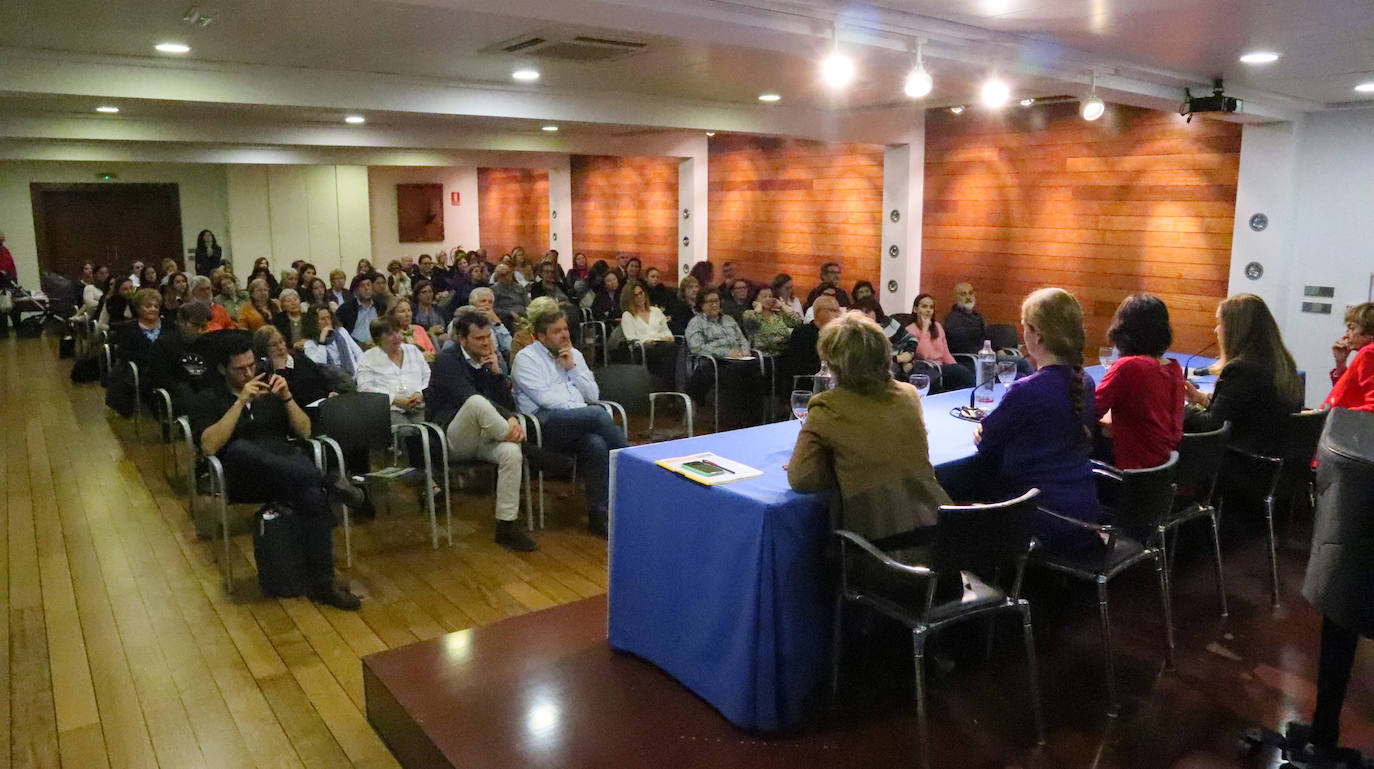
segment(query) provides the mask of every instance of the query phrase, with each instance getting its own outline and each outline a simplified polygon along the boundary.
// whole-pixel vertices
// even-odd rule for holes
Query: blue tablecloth
[[[785,728],[801,720],[808,697],[819,692],[828,670],[832,588],[821,568],[830,528],[827,499],[790,490],[783,465],[789,460],[800,423],[788,422],[618,450],[612,456],[609,609],[608,643],[651,661],[717,708],[731,722],[743,728],[770,731]],[[923,398],[932,462],[943,485],[952,490],[977,489],[979,468],[973,438],[975,424],[949,415],[950,408],[969,404],[969,389]],[[759,469],[764,476],[712,487],[703,486],[653,464],[657,460],[709,451]],[[1096,366],[1088,370],[1099,380],[1103,370]],[[1210,360],[1197,358],[1194,366],[1208,365]]]

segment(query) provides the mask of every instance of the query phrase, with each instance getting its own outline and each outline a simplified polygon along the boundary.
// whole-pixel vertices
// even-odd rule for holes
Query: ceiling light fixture
[[[1031,107],[1035,103],[1035,99],[1031,98],[1026,98],[1019,101],[1021,107]]]
[[[365,123],[366,121],[364,117],[360,115],[349,115],[344,118],[346,123],[356,125]]]
[[[540,71],[533,69],[526,68],[513,71],[512,76],[515,80],[528,82],[540,79]]]
[[[999,108],[1005,105],[1010,96],[1010,89],[1005,83],[994,76],[984,83],[981,89],[981,99],[984,105],[991,108]]]
[[[964,113],[965,107],[961,105],[950,107],[950,112],[956,115],[960,115]]]
[[[916,64],[905,81],[904,92],[908,98],[919,99],[928,95],[933,88],[933,77],[924,69],[923,54],[923,40],[917,40]]]
[[[1240,62],[1252,65],[1259,65],[1272,63],[1276,61],[1280,58],[1280,54],[1276,52],[1264,51],[1255,51],[1243,54],[1239,58]]]
[[[170,42],[155,44],[155,50],[161,53],[170,54],[177,54],[177,55],[189,53],[191,49],[189,46],[182,43]]]
[[[833,35],[833,45],[831,53],[823,60],[821,69],[822,79],[825,84],[832,88],[841,88],[847,86],[853,79],[855,72],[854,61],[840,51],[838,37],[838,25],[835,25]]]
[[[114,114],[120,111],[118,107],[112,106],[99,106],[94,110],[99,113]]]
[[[714,137],[717,133],[713,131],[708,131],[704,133],[708,138],[710,137]]]
[[[763,93],[757,97],[759,101],[764,102],[771,103],[780,101],[781,97],[779,94],[773,93]]]
[[[560,131],[558,125],[545,125],[541,127],[542,131],[551,133]]]
[[[1355,85],[1354,90],[1361,93],[1374,93],[1374,81],[1371,81]]]
[[[1083,119],[1087,121],[1094,121],[1102,117],[1105,111],[1105,103],[1101,98],[1096,95],[1095,84],[1095,73],[1091,74],[1091,87],[1090,94],[1080,102],[1080,114]]]

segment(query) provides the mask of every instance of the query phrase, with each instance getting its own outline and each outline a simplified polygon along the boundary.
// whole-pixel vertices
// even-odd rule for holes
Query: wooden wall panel
[[[862,278],[877,282],[880,266],[883,177],[883,148],[877,145],[835,144],[741,136],[717,136],[710,139],[709,194],[710,260],[717,264],[734,260],[739,274],[756,281],[770,281],[780,271],[794,276],[798,294],[804,295],[817,283],[821,263],[837,260],[842,266],[844,287]]]
[[[542,169],[510,169],[478,168],[478,196],[480,245],[487,249],[488,258],[494,261],[518,245],[537,258],[549,248],[549,173]]]
[[[1102,120],[1090,124],[1080,119],[1073,103],[991,114],[957,116],[935,109],[927,114],[922,289],[937,296],[940,315],[949,307],[954,283],[967,279],[976,286],[981,311],[993,322],[1017,323],[1021,299],[1033,289],[1054,284],[1073,292],[1085,309],[1089,355],[1105,342],[1105,332],[1117,304],[1130,292],[1145,291],[1158,295],[1169,305],[1177,350],[1197,350],[1213,340],[1214,310],[1227,291],[1241,133],[1237,124],[1205,120],[1184,123],[1177,115],[1114,105]]]
[[[573,155],[570,160],[573,207],[572,234],[573,252],[583,251],[591,264],[601,258],[613,265],[616,253],[625,252],[640,258],[644,268],[655,266],[670,276],[676,273],[678,222],[678,160],[674,158],[586,156]]]

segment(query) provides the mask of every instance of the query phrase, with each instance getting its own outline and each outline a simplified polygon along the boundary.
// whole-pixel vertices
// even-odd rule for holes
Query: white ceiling
[[[938,85],[925,106],[975,102],[978,83],[993,69],[1010,82],[1016,98],[1082,93],[1091,71],[1110,99],[1165,108],[1181,99],[1184,84],[1197,89],[1220,75],[1260,118],[1290,117],[1303,111],[1374,102],[1351,88],[1374,77],[1374,0],[874,0],[864,5],[812,0],[279,0],[0,0],[0,72],[0,89],[0,117],[40,118],[90,114],[97,102],[113,100],[123,111],[115,118],[255,124],[335,124],[345,112],[363,110],[372,126],[417,126],[439,131],[531,132],[552,119],[568,131],[646,128],[743,130],[800,135],[837,134],[877,113],[909,114],[920,107],[900,94],[915,37],[927,39],[928,66]],[[647,42],[644,52],[604,63],[540,60],[483,50],[524,35],[556,36],[578,32]],[[839,95],[818,83],[817,66],[836,20],[842,46],[858,62],[859,81]],[[1262,68],[1241,65],[1236,56],[1256,48],[1278,50],[1283,58]],[[162,40],[186,41],[194,51],[184,59],[153,54],[151,45]],[[532,63],[544,74],[537,84],[514,84],[509,72]],[[189,6],[214,16],[205,28],[182,21]],[[766,90],[784,95],[780,105],[761,105],[755,97]]]

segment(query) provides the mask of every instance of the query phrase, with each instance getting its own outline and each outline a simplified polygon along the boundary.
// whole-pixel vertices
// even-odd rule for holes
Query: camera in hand
[[[269,357],[259,357],[255,363],[255,375],[265,375],[269,377],[274,373],[274,367]]]

